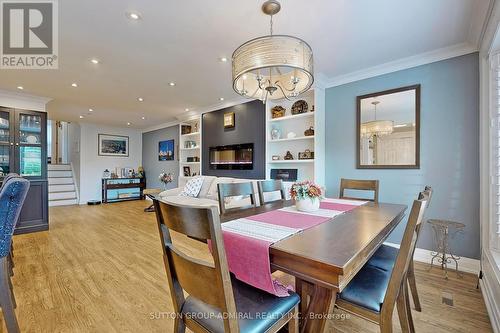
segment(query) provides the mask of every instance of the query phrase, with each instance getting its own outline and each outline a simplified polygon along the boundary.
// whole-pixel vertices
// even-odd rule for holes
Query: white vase
[[[319,198],[315,197],[316,198],[309,198],[301,200],[296,200],[295,207],[296,205],[297,210],[305,212],[311,212],[316,211],[318,210],[320,206],[320,202]]]

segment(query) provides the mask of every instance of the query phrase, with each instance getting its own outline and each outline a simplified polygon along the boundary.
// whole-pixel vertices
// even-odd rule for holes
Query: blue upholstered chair
[[[416,229],[421,223],[426,205],[426,200],[415,200],[410,213],[401,244],[395,263],[391,270],[385,270],[366,263],[362,268],[337,297],[336,307],[354,314],[372,322],[379,324],[382,333],[392,333],[392,320],[394,308],[396,305],[403,333],[414,331],[408,297],[408,290],[406,282],[408,268],[416,245],[417,236]]]
[[[397,248],[387,245],[383,244],[375,253],[368,262],[370,265],[387,271],[391,271],[394,265],[399,251]],[[416,311],[421,312],[421,307],[418,295],[414,271],[413,260],[412,260],[409,267],[407,276],[415,309]],[[427,201],[427,208],[428,208],[433,192],[431,186],[426,186],[423,192],[419,193],[418,199]],[[419,224],[416,229],[417,235],[417,241],[420,234],[423,224]],[[413,252],[412,257],[413,259]]]
[[[4,182],[0,191],[0,306],[2,310],[7,328],[9,333],[16,332],[20,332],[14,310],[13,297],[10,281],[10,270],[8,261],[8,257],[11,249],[12,236],[30,185],[29,181],[17,176],[12,176]]]
[[[14,249],[12,241],[11,244],[11,250],[8,256],[9,266],[10,271],[10,275],[13,276],[14,274],[13,267],[14,269],[14,263],[13,259],[14,255]],[[18,177],[20,176],[16,173],[9,173],[2,181],[2,186],[0,187],[0,191],[2,187],[6,184],[9,179]]]
[[[154,199],[155,209],[163,252],[166,271],[175,313],[174,333],[185,332],[186,327],[195,332],[243,332],[247,333],[276,332],[287,324],[289,332],[298,332],[298,320],[297,316],[299,296],[292,292],[288,297],[277,297],[232,278],[228,269],[219,216],[216,206],[208,207],[198,207],[168,204]],[[190,257],[176,248],[171,239],[170,229],[196,239],[211,241],[213,263]],[[189,295],[186,299],[183,292],[186,291]]]

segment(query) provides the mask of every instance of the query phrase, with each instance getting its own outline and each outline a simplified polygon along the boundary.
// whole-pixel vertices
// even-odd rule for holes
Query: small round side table
[[[458,260],[460,260],[459,256],[452,254],[449,244],[450,234],[452,239],[458,233],[462,233],[465,227],[465,224],[459,222],[436,219],[430,219],[426,222],[431,225],[434,231],[434,236],[436,251],[431,253],[432,256],[431,261],[431,266],[428,270],[432,269],[435,258],[441,265],[441,269],[445,270],[445,279],[448,279],[448,264],[452,263],[452,259],[455,264],[455,269],[457,276],[462,277],[458,270]]]

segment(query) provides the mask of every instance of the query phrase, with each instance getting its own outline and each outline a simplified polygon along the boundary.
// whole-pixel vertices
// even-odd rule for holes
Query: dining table
[[[329,219],[325,222],[304,230],[274,243],[269,247],[270,265],[272,271],[282,271],[295,277],[295,289],[301,298],[300,311],[300,332],[323,332],[327,321],[331,317],[337,296],[382,244],[404,217],[407,206],[400,204],[366,202],[351,210]],[[229,211],[221,216],[221,223],[227,222],[292,206],[295,202],[288,200],[284,200],[265,204],[260,206]]]

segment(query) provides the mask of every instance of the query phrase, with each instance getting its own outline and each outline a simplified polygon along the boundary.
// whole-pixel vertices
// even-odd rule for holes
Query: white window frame
[[[490,154],[490,186],[489,191],[490,205],[490,222],[488,226],[489,240],[489,246],[491,250],[500,251],[500,162],[500,52],[496,52],[489,55],[489,115],[490,122],[489,130],[490,146],[489,150]]]

